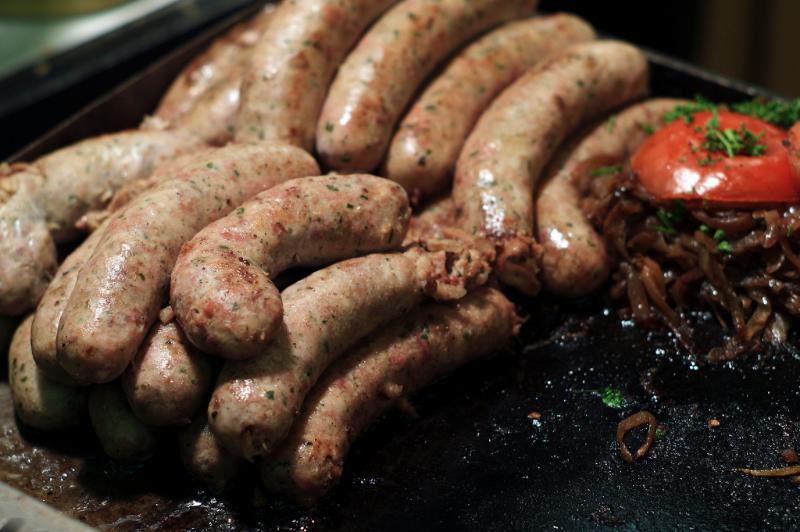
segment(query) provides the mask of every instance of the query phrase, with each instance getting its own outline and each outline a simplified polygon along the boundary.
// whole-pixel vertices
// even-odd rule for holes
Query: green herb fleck
[[[777,100],[766,100],[762,98],[744,102],[736,103],[731,106],[732,110],[739,113],[749,115],[783,128],[788,129],[800,120],[800,98],[788,102]]]
[[[616,174],[622,171],[622,167],[618,165],[612,166],[604,166],[593,169],[590,173],[590,177],[594,177],[610,175]]]
[[[340,191],[339,190],[336,186],[331,184],[327,184],[326,187],[330,190],[336,192]]]
[[[275,397],[274,390],[269,390],[264,393],[265,397],[269,400],[274,400],[274,395]]]
[[[731,253],[732,249],[730,242],[726,241],[723,241],[718,244],[717,249],[719,251],[723,253]]]

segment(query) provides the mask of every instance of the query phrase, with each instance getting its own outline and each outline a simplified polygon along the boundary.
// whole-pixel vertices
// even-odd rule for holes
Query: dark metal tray
[[[374,427],[353,448],[340,488],[313,510],[302,510],[261,493],[253,479],[244,479],[224,498],[207,492],[193,484],[181,470],[175,447],[166,447],[150,463],[124,467],[104,458],[87,429],[54,435],[36,433],[20,427],[13,418],[6,384],[0,383],[0,479],[93,526],[110,529],[457,530],[578,530],[616,528],[624,530],[700,529],[735,530],[796,528],[800,511],[799,488],[787,481],[748,478],[732,470],[736,467],[780,467],[779,451],[800,446],[800,355],[792,348],[717,367],[697,368],[668,332],[641,330],[620,319],[602,297],[567,303],[541,299],[518,302],[529,319],[513,348],[489,362],[469,367],[422,393],[414,401],[419,415],[415,420],[394,413]],[[713,75],[653,53],[653,95],[703,96],[720,101],[739,100],[766,92]],[[667,430],[645,459],[630,466],[621,460],[613,439],[618,420],[644,407],[654,413]],[[622,410],[608,407],[594,394],[582,392],[609,386],[623,391],[628,402]],[[697,316],[698,328],[711,337],[721,332],[712,320]],[[70,126],[49,140],[70,136]],[[710,418],[721,420],[719,428],[708,428]],[[543,414],[539,421],[527,418],[533,410]],[[115,94],[123,99],[128,89]]]

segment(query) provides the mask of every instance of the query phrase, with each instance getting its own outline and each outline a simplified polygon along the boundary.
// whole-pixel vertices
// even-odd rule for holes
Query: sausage
[[[397,121],[421,83],[437,64],[461,45],[488,28],[508,20],[525,16],[533,11],[538,0],[441,0],[437,2],[426,0],[405,0],[386,13],[364,36],[340,68],[327,96],[317,125],[316,142],[317,151],[325,166],[340,171],[372,171],[382,159]]]
[[[498,256],[495,268],[501,281],[528,295],[536,294],[540,288],[536,263],[540,250],[534,239],[534,189],[542,170],[560,143],[584,121],[644,95],[648,84],[647,59],[637,48],[621,42],[598,41],[575,45],[531,70],[504,91],[483,114],[467,140],[457,163],[452,194],[458,223],[468,232],[487,235],[497,242]]]
[[[71,242],[80,235],[74,224],[86,212],[104,206],[116,190],[126,182],[148,176],[158,164],[181,153],[198,147],[200,143],[187,133],[168,131],[127,131],[86,140],[52,153],[31,164],[16,164],[0,170],[0,279],[0,315],[18,315],[34,307],[38,301],[57,267],[55,245]]]
[[[241,78],[244,73],[244,67],[231,72],[232,78],[224,80],[212,88],[197,101],[196,106],[171,124],[173,128],[187,131],[205,143],[216,146],[222,146],[233,139],[236,121],[240,104]]]
[[[209,427],[205,410],[189,425],[178,430],[178,438],[180,458],[185,469],[195,478],[215,491],[223,491],[230,481],[239,471],[242,460],[230,454],[220,443]]]
[[[24,424],[42,430],[54,430],[74,427],[80,424],[86,413],[86,404],[87,390],[62,384],[49,380],[37,367],[32,355],[30,339],[32,317],[28,316],[17,329],[13,337],[8,356],[8,379],[15,411]]]
[[[108,382],[119,376],[132,359],[166,299],[170,273],[182,245],[207,224],[225,215],[246,199],[285,180],[300,176],[317,174],[319,170],[312,157],[298,148],[276,145],[231,145],[210,153],[205,164],[183,168],[174,179],[166,181],[139,197],[112,217],[100,243],[90,259],[81,270],[72,293],[66,305],[57,336],[58,360],[62,367],[79,382],[88,383]]]
[[[243,60],[241,56],[259,40],[275,8],[275,5],[267,4],[261,12],[251,19],[238,24],[221,37],[214,40],[210,46],[187,65],[169,87],[162,98],[153,116],[168,124],[174,124],[198,107],[202,105],[201,101],[221,84],[230,79],[240,79]]]
[[[198,351],[186,338],[179,326],[174,322],[154,324],[135,357],[122,376],[122,385],[129,404],[135,415],[148,426],[158,427],[189,424],[194,416],[205,407],[216,377],[212,360],[206,355]]]
[[[65,305],[74,288],[76,280],[80,270],[95,250],[108,223],[104,223],[68,256],[58,269],[52,281],[44,293],[33,317],[31,336],[31,345],[33,357],[40,371],[54,381],[73,386],[77,385],[76,381],[62,368],[57,358],[57,333]]]
[[[148,177],[127,182],[115,192],[109,203],[102,209],[90,211],[83,215],[76,223],[76,227],[80,230],[89,233],[96,231],[99,226],[114,213],[121,209],[137,197],[162,182],[172,178],[184,167],[206,162],[210,154],[215,148],[203,146],[190,153],[184,153],[161,163]]]
[[[646,138],[651,127],[661,126],[663,114],[686,101],[671,99],[654,99],[633,105],[590,128],[560,149],[545,170],[536,203],[537,235],[542,247],[541,274],[544,285],[549,292],[561,297],[579,297],[591,293],[607,279],[610,267],[604,240],[593,228],[581,209],[581,196],[574,183],[574,174],[584,163],[603,157],[615,161],[625,161]]]
[[[305,502],[310,502],[324,494],[339,480],[350,445],[371,424],[394,405],[423,387],[468,363],[496,352],[515,334],[519,323],[514,306],[501,292],[491,288],[482,288],[454,304],[429,303],[373,335],[329,368],[307,398],[290,434],[275,454],[260,460],[259,467],[263,482],[270,491],[291,495]]]
[[[155,453],[158,441],[158,435],[154,430],[143,423],[134,415],[128,404],[119,382],[112,382],[92,387],[89,396],[89,412],[91,424],[97,436],[106,455],[117,461],[134,462],[145,461]]]
[[[172,274],[171,303],[177,318],[190,340],[203,351],[231,359],[245,359],[259,354],[273,336],[281,320],[282,310],[280,295],[271,278],[292,267],[313,267],[370,252],[386,251],[399,248],[407,229],[410,212],[407,196],[400,186],[385,179],[368,175],[330,175],[291,180],[262,193],[196,235],[181,251]]]
[[[34,171],[23,170],[17,165],[5,168],[0,164],[0,315],[15,316],[23,314],[34,306],[46,288],[57,266],[57,253],[55,244],[46,223],[44,213],[37,202],[37,195],[44,181],[41,175]],[[2,175],[6,172],[14,172],[9,175]]]
[[[309,151],[313,148],[314,130],[324,98],[332,77],[343,58],[372,20],[398,0],[294,0],[281,3],[276,10],[267,30],[251,54],[242,89],[242,101],[235,139],[239,142],[279,141],[302,147]]]
[[[555,14],[506,24],[478,40],[463,50],[425,90],[402,121],[391,142],[384,166],[386,177],[398,182],[415,198],[429,197],[447,188],[459,153],[467,136],[481,114],[501,91],[536,63],[571,44],[594,39],[594,30],[583,19],[567,14]]]
[[[413,248],[405,253],[369,255],[340,262],[316,272],[287,288],[282,294],[284,309],[283,322],[274,339],[258,357],[242,361],[227,361],[219,378],[208,409],[211,428],[226,448],[235,455],[251,460],[256,456],[271,453],[286,435],[307,393],[327,366],[360,338],[414,308],[427,296],[446,298],[453,297],[444,289],[448,284],[484,282],[486,277],[473,278],[446,270],[448,260],[444,253],[436,254]]]

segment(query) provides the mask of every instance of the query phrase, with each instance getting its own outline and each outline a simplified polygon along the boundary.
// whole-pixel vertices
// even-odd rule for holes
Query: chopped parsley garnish
[[[594,177],[610,175],[616,174],[622,171],[622,167],[617,165],[612,166],[602,166],[594,169],[590,171],[590,177]]]
[[[608,387],[604,387],[599,390],[602,402],[607,406],[611,408],[620,409],[624,407],[626,403],[626,401],[621,391]]]
[[[712,102],[703,98],[702,96],[696,95],[694,101],[690,103],[676,106],[674,109],[664,114],[663,119],[664,123],[670,123],[681,118],[687,125],[694,121],[694,114],[699,112],[715,110],[717,106]]]
[[[783,128],[788,129],[800,120],[800,98],[788,102],[777,100],[772,100],[756,99],[749,101],[742,102],[731,105],[733,111],[751,116]]]
[[[712,117],[705,126],[704,141],[700,147],[710,153],[719,152],[725,153],[728,158],[739,155],[750,156],[759,156],[765,153],[766,145],[760,142],[766,133],[762,131],[758,136],[752,132],[742,123],[738,129],[727,128],[721,129],[717,110],[712,111]]]
[[[719,251],[723,253],[731,253],[732,249],[730,242],[726,241],[723,241],[718,244],[717,249]]]
[[[660,223],[655,229],[660,232],[671,235],[677,234],[676,226],[680,224],[684,220],[686,213],[686,208],[684,204],[681,200],[674,200],[669,209],[662,208],[658,208],[656,212],[656,216]]]

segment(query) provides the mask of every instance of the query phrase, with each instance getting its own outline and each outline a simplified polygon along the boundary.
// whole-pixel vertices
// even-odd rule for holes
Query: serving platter
[[[15,421],[6,383],[0,384],[0,480],[94,527],[117,530],[148,529],[428,530],[433,529],[515,530],[546,529],[790,529],[800,514],[799,487],[785,480],[754,479],[735,472],[735,467],[780,467],[780,450],[800,447],[800,354],[792,346],[714,367],[698,365],[667,330],[643,331],[621,318],[610,303],[601,296],[574,302],[516,299],[528,320],[515,344],[492,360],[465,369],[415,397],[416,417],[394,412],[366,434],[353,448],[341,486],[317,507],[304,510],[262,493],[253,479],[242,479],[229,494],[219,495],[200,488],[183,473],[174,447],[165,447],[149,463],[134,466],[116,464],[104,456],[88,430],[44,434],[25,429]],[[769,93],[697,69],[651,52],[652,94],[690,97],[697,93],[714,100],[735,101]],[[642,408],[654,413],[663,430],[648,457],[630,466],[620,458],[614,439],[617,422]],[[28,155],[86,129],[98,108],[130,99],[135,89],[147,84],[153,92],[178,61],[175,57],[145,73],[29,150]],[[693,316],[695,327],[711,342],[722,333],[708,315]],[[602,389],[614,391],[615,400],[603,400]],[[129,113],[149,111],[144,104]],[[719,427],[709,427],[711,418],[719,421]]]

